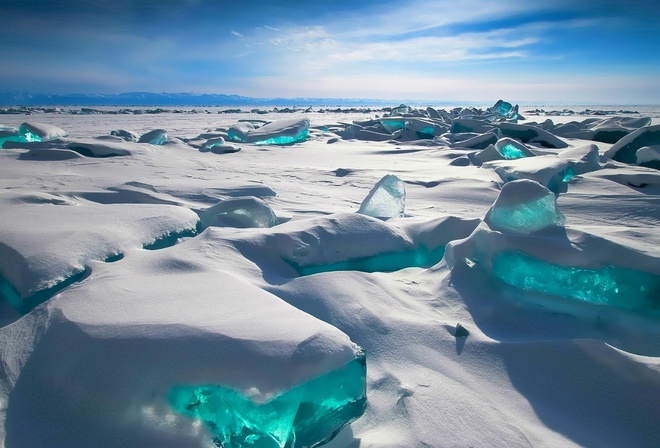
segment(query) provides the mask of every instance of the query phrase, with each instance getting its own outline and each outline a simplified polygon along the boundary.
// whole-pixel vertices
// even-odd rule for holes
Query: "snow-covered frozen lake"
[[[306,446],[326,442],[328,447],[599,446],[652,447],[660,441],[660,106],[522,106],[523,121],[508,111],[439,106],[432,108],[309,110],[218,113],[231,108],[184,108],[157,113],[99,106],[98,113],[32,110],[33,114],[0,114],[4,142],[0,160],[0,447],[115,447]]]

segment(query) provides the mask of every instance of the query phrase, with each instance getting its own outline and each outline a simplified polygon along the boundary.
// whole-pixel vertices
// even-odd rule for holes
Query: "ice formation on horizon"
[[[238,448],[263,447],[281,448],[290,447],[313,447],[322,445],[333,439],[343,427],[360,417],[366,408],[366,360],[364,354],[360,354],[346,365],[295,387],[263,402],[255,402],[251,398],[229,388],[214,385],[194,386],[176,386],[170,393],[169,401],[177,412],[201,420],[210,430],[216,444]]]
[[[499,99],[494,106],[488,110],[495,113],[500,117],[506,118],[507,119],[514,120],[518,118],[518,105],[513,106],[511,103]]]
[[[527,234],[549,227],[563,225],[564,218],[557,208],[555,195],[544,186],[535,181],[526,179],[522,179],[505,183],[498,197],[487,213],[484,220],[491,229],[506,233]]]
[[[405,197],[406,199],[405,184],[396,175],[388,174],[379,180],[363,201],[358,211],[358,213],[382,219],[385,219],[404,216],[405,208]]]

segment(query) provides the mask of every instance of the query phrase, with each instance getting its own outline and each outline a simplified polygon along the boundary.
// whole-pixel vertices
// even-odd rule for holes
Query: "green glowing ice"
[[[294,266],[300,275],[310,275],[323,272],[346,271],[352,270],[371,273],[376,272],[392,272],[411,267],[417,267],[428,268],[438,263],[443,258],[445,250],[443,245],[429,252],[426,247],[422,246],[414,250],[399,252],[393,252],[346,260],[334,263],[322,265],[302,266]]]
[[[212,434],[216,445],[223,447],[242,448],[275,448],[316,447],[329,442],[342,428],[362,415],[366,405],[366,360],[364,354],[360,354],[355,359],[340,368],[295,387],[265,402],[256,402],[242,394],[226,387],[214,385],[192,386],[178,386],[173,388],[168,401],[178,413],[201,420]]]
[[[289,145],[303,141],[307,138],[309,133],[309,129],[305,128],[294,136],[283,135],[262,140],[256,141],[253,143],[256,145]]]
[[[25,124],[21,124],[18,130],[21,137],[23,142],[38,142],[42,141],[42,138],[28,130],[24,125]]]
[[[557,209],[556,204],[556,200],[553,194],[549,193],[539,198],[516,204],[498,206],[497,203],[490,209],[486,217],[486,221],[491,228],[502,231],[511,231],[524,234],[534,232],[547,227],[562,225],[564,222],[564,217]]]
[[[380,122],[385,129],[389,132],[392,133],[398,130],[405,128],[406,124],[406,121],[402,119],[381,119]]]
[[[598,269],[591,269],[548,264],[540,260],[523,253],[514,251],[505,251],[499,253],[493,260],[493,275],[508,284],[526,290],[536,291],[574,299],[600,305],[605,305],[637,311],[646,311],[660,308],[660,276],[633,270],[609,266]]]
[[[526,154],[514,145],[512,144],[506,144],[499,150],[500,154],[506,159],[516,159],[526,157]]]
[[[565,171],[564,175],[561,181],[565,183],[568,182],[575,176],[575,172],[573,168],[569,166]]]

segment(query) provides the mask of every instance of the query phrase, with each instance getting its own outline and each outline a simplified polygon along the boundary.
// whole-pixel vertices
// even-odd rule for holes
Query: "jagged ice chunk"
[[[526,234],[540,230],[547,227],[563,225],[564,217],[557,209],[555,195],[549,190],[535,181],[523,179],[505,183],[497,199],[486,214],[485,221],[492,229],[508,233]]]
[[[405,209],[405,199],[406,195],[405,188],[405,184],[396,176],[391,174],[387,174],[376,184],[364,200],[359,208],[358,213],[378,218],[386,219],[396,217],[403,217]]]

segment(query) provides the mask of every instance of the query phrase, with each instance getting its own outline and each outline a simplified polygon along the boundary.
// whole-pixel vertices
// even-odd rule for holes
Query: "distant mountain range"
[[[376,106],[397,105],[403,103],[410,105],[422,104],[426,105],[431,104],[427,101],[387,100],[356,98],[260,98],[235,95],[217,94],[171,93],[134,92],[115,94],[38,94],[9,92],[0,94],[0,105],[9,106],[204,106],[208,107],[217,106]]]

